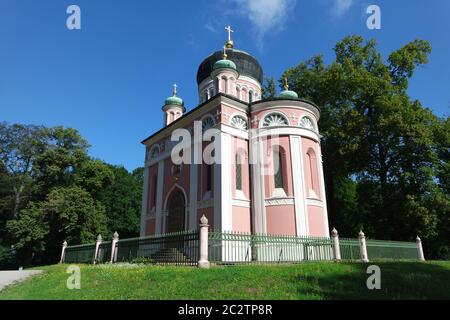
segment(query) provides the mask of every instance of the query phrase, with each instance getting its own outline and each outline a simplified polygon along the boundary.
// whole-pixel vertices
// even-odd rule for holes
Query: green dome
[[[180,98],[176,96],[171,96],[165,100],[165,105],[176,105],[183,106],[184,104],[183,100]]]
[[[165,100],[165,105],[173,105],[184,106],[184,103],[182,99],[178,97],[177,96],[177,86],[178,85],[174,84],[173,89],[173,96],[170,97]]]
[[[285,90],[281,92],[278,97],[280,98],[291,99],[298,99],[298,94],[296,92],[289,90]]]
[[[229,60],[223,59],[216,62],[215,63],[213,67],[213,70],[222,69],[230,69],[237,70],[236,64],[233,61]]]

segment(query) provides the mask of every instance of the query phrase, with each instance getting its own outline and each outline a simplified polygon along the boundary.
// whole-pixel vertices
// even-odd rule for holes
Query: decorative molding
[[[249,208],[251,207],[251,203],[250,200],[234,199],[232,199],[232,206],[242,207]]]
[[[248,123],[244,116],[239,115],[235,115],[231,118],[230,125],[240,130],[241,130],[245,131],[248,130]]]
[[[323,208],[324,206],[324,204],[322,200],[313,198],[307,198],[307,205],[319,207]]]
[[[270,112],[264,115],[263,119],[260,123],[261,128],[273,127],[290,126],[290,124],[287,116],[283,113],[278,111],[273,111],[275,112]]]
[[[294,198],[292,197],[288,197],[290,198],[275,198],[265,199],[265,205],[267,206],[271,206],[290,205],[294,205]]]
[[[313,120],[308,116],[304,116],[300,119],[299,126],[301,127],[316,132],[316,127]]]

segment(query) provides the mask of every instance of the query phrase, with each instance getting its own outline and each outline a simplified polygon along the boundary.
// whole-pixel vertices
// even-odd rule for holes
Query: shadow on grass
[[[345,273],[342,269],[337,273],[323,273],[308,277],[306,276],[297,276],[295,280],[300,283],[313,282],[314,285],[306,287],[299,285],[298,294],[302,295],[306,294],[322,296],[326,299],[336,299],[340,300],[353,299],[361,299],[365,300],[374,299],[386,300],[397,299],[450,299],[450,269],[444,267],[438,264],[430,264],[419,262],[415,263],[395,262],[371,262],[367,264],[357,263],[343,263],[343,265],[347,265],[351,271]],[[376,265],[380,267],[381,273],[381,290],[369,290],[366,283],[371,274],[366,273],[369,265]]]

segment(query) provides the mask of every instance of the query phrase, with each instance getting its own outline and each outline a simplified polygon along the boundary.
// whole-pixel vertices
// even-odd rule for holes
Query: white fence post
[[[208,230],[209,226],[208,224],[208,220],[205,215],[203,215],[200,220],[199,240],[200,254],[200,259],[198,262],[198,267],[201,268],[209,268],[210,264],[208,260]]]
[[[64,241],[62,245],[62,250],[61,254],[60,263],[63,263],[65,258],[65,252],[68,245],[67,241]]]
[[[95,251],[94,253],[93,264],[96,264],[98,259],[99,252],[99,248],[102,242],[102,236],[99,234],[96,241]]]
[[[117,261],[117,252],[118,250],[116,248],[117,243],[119,240],[119,236],[117,232],[117,230],[113,235],[112,240],[111,253],[111,257],[110,262],[113,263]]]
[[[365,235],[362,230],[361,230],[359,234],[360,247],[361,255],[361,260],[366,263],[369,262],[368,258],[366,242]]]
[[[418,246],[419,257],[420,261],[425,261],[425,259],[423,249],[422,242],[419,236],[417,236],[416,240],[417,248]]]
[[[331,235],[333,239],[333,250],[334,260],[337,261],[341,261],[341,255],[340,248],[338,231],[334,228],[332,229]]]

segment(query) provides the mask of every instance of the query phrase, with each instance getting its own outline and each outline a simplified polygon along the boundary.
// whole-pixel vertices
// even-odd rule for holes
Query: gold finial
[[[223,50],[223,59],[226,60],[227,59],[226,48],[224,45]]]
[[[231,38],[231,33],[235,31],[233,30],[232,29],[230,25],[229,25],[224,29],[227,30],[228,34],[228,39],[226,43],[226,48],[230,49],[234,47],[234,43],[232,39]]]
[[[173,87],[173,95],[174,97],[177,96],[177,84],[174,84]]]
[[[289,89],[288,80],[286,76],[284,79],[284,89],[287,91]]]

